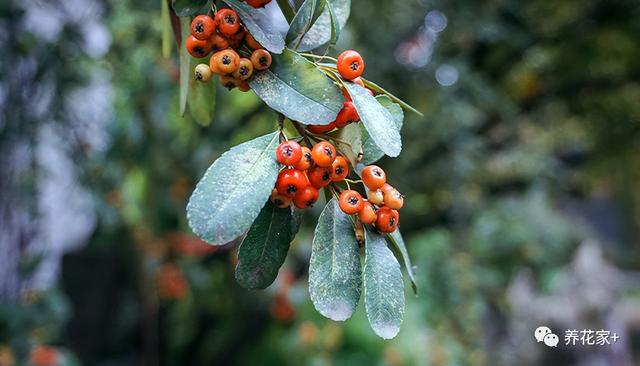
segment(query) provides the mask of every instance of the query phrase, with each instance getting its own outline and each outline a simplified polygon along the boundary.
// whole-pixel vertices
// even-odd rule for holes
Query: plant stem
[[[299,122],[293,120],[291,121],[295,129],[298,131],[309,148],[311,148],[313,145],[310,140],[306,132]]]

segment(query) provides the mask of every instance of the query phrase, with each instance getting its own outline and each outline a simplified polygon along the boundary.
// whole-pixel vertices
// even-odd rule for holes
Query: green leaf
[[[214,245],[222,245],[240,236],[249,229],[270,195],[278,175],[279,165],[275,159],[275,151],[279,142],[278,133],[274,132],[236,146],[222,155],[211,166],[197,185],[187,205],[187,218],[194,233],[207,242]]]
[[[172,6],[174,10],[178,16],[183,17],[192,16],[202,12],[204,7],[205,9],[208,4],[208,0],[172,0]]]
[[[362,86],[349,82],[344,82],[344,85],[352,99],[355,107],[365,128],[377,146],[388,156],[395,157],[399,155],[401,150],[401,139],[400,134],[394,123],[393,118],[390,112],[372,96]]]
[[[343,106],[344,99],[339,88],[325,74],[318,70],[314,64],[294,51],[286,49],[281,55],[273,55],[273,61],[271,67],[267,70],[257,73],[249,82],[252,89],[269,107],[283,114],[290,119],[306,124],[326,125],[333,121]]]
[[[363,79],[365,86],[374,91],[378,93],[385,94],[395,102],[401,105],[402,107],[415,113],[422,117],[425,116],[421,112],[416,109],[396,96],[392,94],[377,84],[368,80]]]
[[[326,5],[326,0],[305,0],[303,4],[300,8],[291,22],[290,27],[285,39],[288,46],[289,47],[295,50],[304,36],[322,13]]]
[[[336,148],[343,153],[343,154],[349,161],[353,167],[355,167],[363,153],[362,134],[360,124],[352,123],[339,130],[337,136],[339,140],[335,141]]]
[[[362,123],[360,128],[362,135],[362,141],[363,155],[362,163],[366,165],[372,164],[382,158],[384,154],[372,139]],[[376,98],[380,104],[384,106],[391,114],[394,124],[398,131],[400,131],[403,125],[404,113],[401,107],[397,104],[391,101],[389,97],[385,95],[376,96]]]
[[[339,38],[341,31],[342,27],[339,20],[337,15],[330,2],[327,2],[327,9],[329,10],[331,25],[331,34],[330,39],[328,44],[332,46],[336,44]]]
[[[384,238],[367,227],[365,233],[364,291],[365,308],[370,325],[376,334],[385,339],[394,338],[399,332],[403,317],[405,302],[401,270],[398,262],[391,251],[387,246]]]
[[[290,209],[292,214],[291,224],[292,240],[297,234],[299,230],[303,220],[304,214],[304,210],[301,210],[296,208],[292,205]]]
[[[189,81],[192,77],[190,68],[191,62],[191,57],[186,49],[185,44],[186,40],[190,33],[190,18],[180,18],[180,23],[182,38],[182,44],[180,48],[179,59],[180,76],[179,79],[179,105],[180,115],[183,116],[186,110],[189,88]]]
[[[172,29],[169,11],[169,5],[167,0],[160,0],[161,4],[161,12],[162,34],[162,53],[164,58],[169,58],[171,51],[171,39]]]
[[[246,3],[235,0],[224,0],[232,9],[236,11],[238,15],[248,30],[258,43],[259,43],[265,48],[273,53],[281,54],[285,46],[285,42],[283,37],[274,25],[270,15],[265,8],[254,8]]]
[[[331,23],[331,16],[330,11],[333,10],[339,29],[343,29],[350,14],[351,2],[350,0],[327,0],[329,6],[327,6],[321,15],[308,32],[304,36],[299,46],[299,51],[304,52],[316,49],[330,42],[332,38]]]
[[[387,238],[389,242],[393,245],[400,254],[402,258],[405,267],[409,276],[414,294],[417,294],[417,287],[414,269],[411,263],[409,255],[405,244],[402,236],[399,229],[390,234],[387,234]]]
[[[290,208],[277,208],[272,202],[268,201],[254,222],[239,248],[238,261],[235,272],[235,278],[242,287],[249,289],[263,289],[269,286],[276,279],[279,269],[285,261],[292,237],[292,212]]]
[[[324,316],[337,321],[347,320],[353,313],[360,298],[362,283],[362,274],[357,242],[351,220],[339,207],[337,201],[334,197],[325,207],[319,218],[312,245],[312,250],[309,268],[309,288],[310,296],[315,308]]]
[[[287,0],[277,0],[278,5],[288,23],[290,23],[294,17],[295,13],[289,1]]]
[[[199,124],[206,127],[211,123],[214,116],[216,101],[216,79],[214,78],[210,81],[205,83],[197,81],[192,75],[189,82],[189,93],[190,97],[187,102],[191,114],[195,121]],[[191,70],[193,71],[197,63],[194,59],[191,63]]]

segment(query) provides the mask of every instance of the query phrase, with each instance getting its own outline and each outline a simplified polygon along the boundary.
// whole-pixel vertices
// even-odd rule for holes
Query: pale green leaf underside
[[[402,257],[403,263],[406,269],[411,282],[412,287],[414,294],[417,294],[417,286],[414,269],[411,263],[409,255],[405,244],[402,236],[399,229],[392,233],[387,235],[389,242],[395,247]]]
[[[271,67],[267,70],[256,74],[250,81],[250,86],[258,96],[270,107],[291,119],[306,124],[326,125],[334,120],[342,107],[344,100],[339,88],[311,62],[293,51],[286,49],[281,55],[273,55],[273,61]]]
[[[355,236],[353,225],[349,217],[341,211],[334,197],[325,207],[318,221],[312,245],[312,251],[309,269],[309,288],[310,296],[315,308],[325,317],[338,321],[343,321],[351,317],[359,301],[362,284],[362,274],[357,242]]]
[[[384,156],[384,152],[379,148],[369,135],[363,124],[361,124],[363,155],[362,163],[366,165],[372,164],[380,159]],[[380,95],[375,97],[380,104],[384,106],[391,114],[395,127],[399,132],[403,126],[404,113],[402,109],[398,104],[393,102],[387,95]]]
[[[254,8],[246,3],[235,0],[223,0],[234,10],[235,10],[247,29],[255,39],[258,42],[265,48],[273,53],[280,54],[283,50],[285,46],[285,42],[283,37],[274,25],[270,15],[264,8]]]
[[[263,289],[269,286],[277,277],[279,269],[285,261],[292,237],[292,212],[290,208],[278,208],[268,200],[267,202],[254,222],[239,248],[238,257],[238,262],[235,272],[236,281],[243,287],[249,289]]]
[[[349,94],[352,98],[354,105],[366,130],[371,138],[380,149],[387,155],[392,157],[396,157],[400,154],[402,145],[400,134],[394,123],[391,113],[361,86],[350,82],[345,82],[344,84]]]
[[[275,151],[279,142],[278,133],[274,132],[239,145],[226,152],[212,164],[194,190],[187,206],[187,217],[193,232],[208,243],[216,245],[222,245],[244,234],[251,226],[270,195],[278,174],[279,165],[275,159]]]
[[[311,28],[303,38],[299,46],[299,51],[304,52],[315,49],[331,41],[332,36],[331,25],[331,15],[327,6],[320,16]],[[327,0],[337,20],[338,29],[343,29],[350,14],[351,2],[350,0]]]
[[[399,332],[404,313],[405,301],[403,288],[402,275],[399,264],[392,252],[387,246],[385,238],[367,228],[365,234],[364,289],[365,308],[370,325],[376,334],[385,339],[394,338]]]
[[[349,161],[353,167],[356,167],[359,157],[362,154],[363,148],[361,128],[359,123],[352,123],[339,130],[338,137],[340,141],[335,141],[336,146],[345,156]]]

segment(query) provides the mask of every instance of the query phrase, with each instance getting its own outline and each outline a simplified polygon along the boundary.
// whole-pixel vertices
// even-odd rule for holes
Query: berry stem
[[[299,122],[291,120],[293,121],[291,121],[294,127],[300,134],[305,142],[310,149],[313,145],[310,140],[308,135],[304,128],[303,128]]]
[[[321,60],[324,59],[328,59],[337,62],[337,59],[333,57],[326,55],[318,55],[311,53],[300,53],[300,55],[307,57],[308,57]]]

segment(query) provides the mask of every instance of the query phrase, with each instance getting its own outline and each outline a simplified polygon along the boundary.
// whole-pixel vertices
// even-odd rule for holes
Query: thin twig
[[[311,148],[313,145],[310,140],[305,130],[301,125],[299,122],[291,120],[292,124],[297,131],[298,131],[309,148]]]

